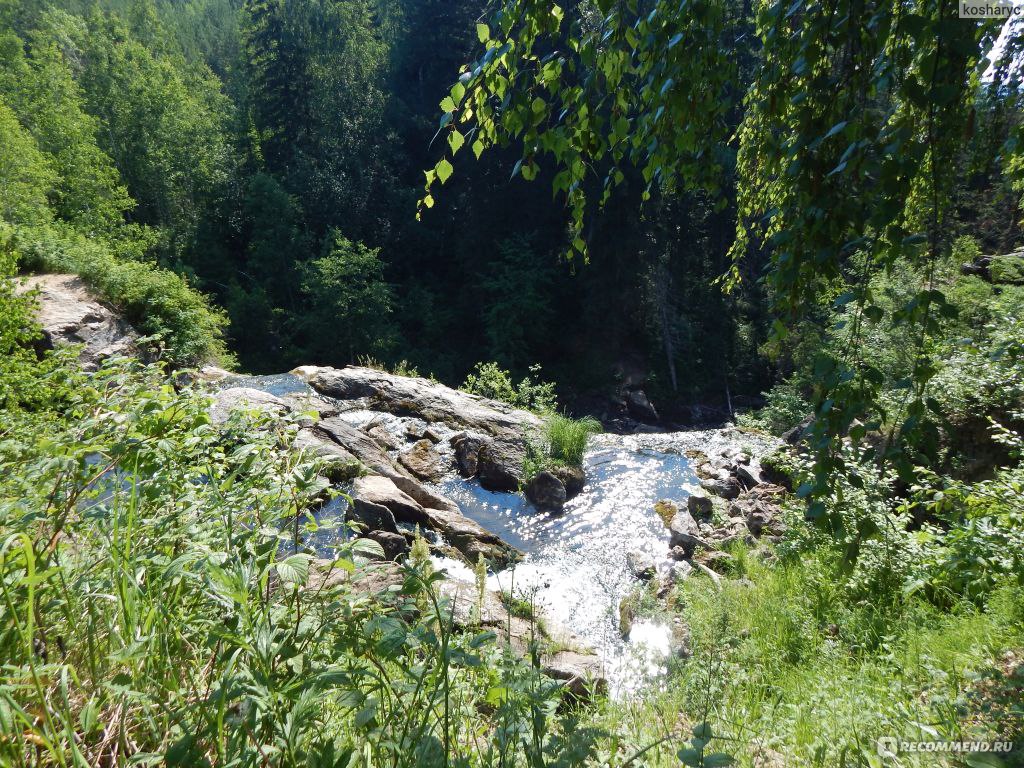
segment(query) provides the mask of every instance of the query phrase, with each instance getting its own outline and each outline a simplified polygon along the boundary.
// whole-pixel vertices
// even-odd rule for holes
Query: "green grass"
[[[995,283],[1024,284],[1024,258],[1017,256],[1003,255],[994,257],[990,266],[991,279]]]
[[[1024,647],[1024,598],[1010,585],[994,592],[985,608],[965,605],[946,613],[917,598],[888,605],[852,603],[837,585],[842,579],[822,552],[769,567],[748,553],[733,552],[745,582],[729,579],[719,592],[706,579],[690,578],[669,601],[691,626],[694,658],[675,668],[663,691],[638,703],[608,705],[604,714],[609,722],[620,722],[633,742],[655,741],[668,723],[691,724],[707,720],[724,741],[716,747],[731,752],[741,766],[806,766],[877,765],[876,738],[889,734],[913,740],[1010,737],[987,721],[981,703],[971,698],[976,674],[994,666],[1004,649]],[[673,749],[663,748],[649,754],[651,766],[678,766]],[[935,766],[926,756],[904,758],[903,766]]]
[[[601,423],[591,417],[576,419],[560,414],[553,414],[545,421],[545,435],[549,455],[554,461],[575,467],[581,467],[589,438],[593,435],[602,433]]]
[[[224,427],[210,423],[202,390],[171,388],[158,370],[113,365],[92,376],[80,375],[62,410],[4,413],[0,437],[0,766],[64,766],[405,766],[557,764],[569,753],[593,754],[597,732],[576,732],[559,708],[561,689],[530,664],[509,655],[492,633],[455,633],[449,607],[436,588],[437,575],[411,562],[396,587],[376,594],[351,582],[372,567],[363,557],[380,549],[364,539],[337,544],[333,564],[315,561],[303,543],[317,527],[307,515],[323,495],[322,463],[291,447],[295,425],[243,413]]]
[[[553,412],[545,415],[540,439],[528,441],[526,456],[524,462],[524,476],[527,482],[538,473],[559,466],[581,467],[589,438],[602,431],[601,423],[589,416],[579,420]]]

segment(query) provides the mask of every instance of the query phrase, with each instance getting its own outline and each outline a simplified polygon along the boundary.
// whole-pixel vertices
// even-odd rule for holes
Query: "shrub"
[[[211,361],[230,366],[233,362],[222,338],[228,320],[222,311],[213,307],[205,296],[189,286],[185,277],[147,262],[114,257],[112,248],[101,241],[88,239],[60,226],[17,232],[16,243],[24,256],[22,266],[36,271],[77,273],[102,298],[123,314],[126,320],[144,335],[156,337],[164,346],[164,357],[173,364],[187,367]]]
[[[765,394],[766,403],[763,408],[737,416],[737,424],[743,427],[757,429],[776,435],[780,435],[800,423],[804,418],[812,413],[813,409],[811,405],[794,384],[788,382],[777,385]]]
[[[541,367],[536,365],[530,367],[531,375],[525,376],[517,386],[513,384],[510,372],[502,369],[496,362],[478,363],[460,387],[463,391],[506,403],[515,407],[540,413],[553,412],[557,406],[554,384],[540,381],[537,377]]]
[[[1024,285],[1024,257],[1011,255],[1003,255],[994,257],[990,266],[991,279],[995,283],[1002,283]]]
[[[60,364],[60,356],[52,355],[40,360],[32,345],[40,339],[41,332],[33,317],[33,298],[31,294],[17,294],[12,278],[15,270],[16,257],[8,235],[0,222],[0,409],[38,408],[50,402],[59,400],[67,385],[64,368]]]

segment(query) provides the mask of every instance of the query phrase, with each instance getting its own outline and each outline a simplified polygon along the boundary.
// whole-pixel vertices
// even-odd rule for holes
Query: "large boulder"
[[[404,416],[414,416],[430,423],[443,423],[454,429],[464,429],[506,439],[522,439],[524,432],[540,429],[541,420],[535,415],[500,402],[456,390],[427,379],[394,375],[374,369],[354,366],[339,369],[324,367],[304,366],[295,370],[295,374],[305,379],[313,389],[324,395],[341,400],[363,399],[370,408]]]
[[[532,477],[526,485],[525,494],[528,500],[540,511],[561,511],[567,498],[566,488],[558,477],[549,471],[541,471]]]
[[[141,351],[138,345],[139,334],[116,312],[99,301],[78,276],[61,274],[27,276],[16,289],[20,293],[35,291],[38,304],[36,318],[43,331],[43,347],[48,348],[65,345],[83,345],[78,356],[84,370],[95,371],[105,359],[117,356],[138,356]]]
[[[418,479],[431,482],[439,480],[443,475],[440,455],[434,450],[432,441],[422,438],[409,449],[398,456],[398,462]]]
[[[517,492],[523,480],[523,470],[526,454],[525,445],[520,441],[513,441],[501,439],[492,439],[483,443],[478,454],[478,474],[481,486],[488,490],[503,492]]]
[[[281,416],[289,412],[289,407],[282,399],[261,390],[245,387],[229,387],[214,392],[209,410],[210,419],[215,423],[220,424],[226,422],[232,413],[236,411],[251,411],[260,412],[274,416]]]
[[[386,508],[393,516],[395,521],[424,525],[429,523],[429,518],[420,504],[401,490],[389,478],[377,475],[369,475],[355,479],[351,493],[354,504],[357,508],[360,504]]]
[[[439,533],[469,562],[474,563],[481,555],[498,568],[518,560],[520,553],[496,536],[462,514],[457,505],[419,485],[412,478],[396,479],[372,475],[357,478],[352,487],[353,505],[369,504],[389,510],[397,522],[413,523]]]

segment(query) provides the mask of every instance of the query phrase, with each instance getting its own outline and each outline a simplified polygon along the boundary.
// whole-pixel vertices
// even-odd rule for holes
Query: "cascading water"
[[[668,661],[672,646],[672,625],[654,620],[636,621],[625,639],[619,628],[619,604],[638,582],[627,566],[627,554],[636,550],[651,557],[662,574],[670,568],[668,531],[653,507],[658,500],[668,499],[685,505],[686,496],[699,487],[697,473],[684,451],[697,448],[711,455],[729,446],[731,438],[721,431],[629,435],[600,435],[592,438],[585,457],[586,487],[558,514],[538,513],[521,494],[488,492],[474,480],[464,480],[452,472],[432,488],[457,503],[464,514],[522,551],[525,558],[513,567],[489,576],[489,587],[533,599],[547,618],[572,633],[575,639],[597,651],[604,660],[611,693],[620,695],[657,679]],[[360,428],[372,421],[386,429],[402,444],[411,426],[416,433],[428,425],[415,419],[353,407],[351,403],[337,403],[345,420]],[[308,393],[315,396],[305,383],[292,375],[237,378],[229,385],[251,387],[279,396]],[[472,571],[462,562],[438,558],[438,564],[456,578],[473,579]],[[456,432],[439,424],[429,425],[440,438],[437,448],[446,455],[447,466],[453,466],[447,438]],[[328,515],[344,514],[345,503],[336,503],[327,508]]]
[[[439,485],[437,490],[458,503],[464,513],[524,552],[524,561],[489,578],[491,587],[535,599],[545,615],[568,630],[605,659],[611,691],[622,692],[660,674],[671,649],[671,625],[650,621],[636,622],[625,639],[619,628],[619,603],[636,584],[625,559],[632,550],[649,555],[662,571],[668,569],[668,532],[653,506],[660,498],[683,502],[699,481],[691,463],[676,446],[670,434],[655,436],[600,435],[592,439],[585,457],[586,488],[558,514],[539,513],[519,494],[487,492],[476,483],[452,476]]]

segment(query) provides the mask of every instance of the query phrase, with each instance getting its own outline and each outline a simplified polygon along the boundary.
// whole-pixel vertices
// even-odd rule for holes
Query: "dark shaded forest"
[[[424,174],[448,148],[438,128],[439,102],[478,43],[475,25],[486,9],[480,0],[190,0],[186,2],[107,0],[55,10],[37,2],[7,4],[0,64],[5,100],[41,146],[73,133],[77,143],[61,145],[63,190],[51,218],[95,242],[100,235],[117,257],[153,262],[183,276],[227,311],[226,344],[245,371],[276,372],[304,363],[340,365],[370,358],[385,365],[405,364],[456,385],[479,361],[494,361],[520,378],[538,364],[541,378],[557,382],[562,401],[581,411],[625,382],[642,383],[665,417],[686,422],[699,402],[715,406],[719,416],[768,388],[787,366],[764,349],[770,323],[759,277],[766,263],[755,250],[743,263],[743,285],[728,295],[712,282],[727,270],[736,221],[733,190],[714,201],[698,192],[660,189],[641,206],[642,180],[626,178],[588,230],[589,260],[567,259],[567,216],[562,200],[550,194],[553,169],[541,167],[527,182],[517,163],[519,149],[495,150],[460,168],[438,201],[416,221]],[[1015,208],[993,153],[977,152],[961,182],[960,205],[984,248],[1011,246]],[[725,41],[741,71],[754,67],[759,53],[750,31],[749,9],[737,6]],[[999,93],[978,111],[980,129],[993,135],[986,149],[1000,146],[1008,132],[1006,109]],[[27,236],[46,261],[75,247],[53,245],[51,232]],[[56,78],[65,92],[43,111],[31,91]],[[742,115],[737,107],[727,119],[735,129]],[[977,233],[979,213],[990,223]],[[720,157],[727,170],[736,158]]]

